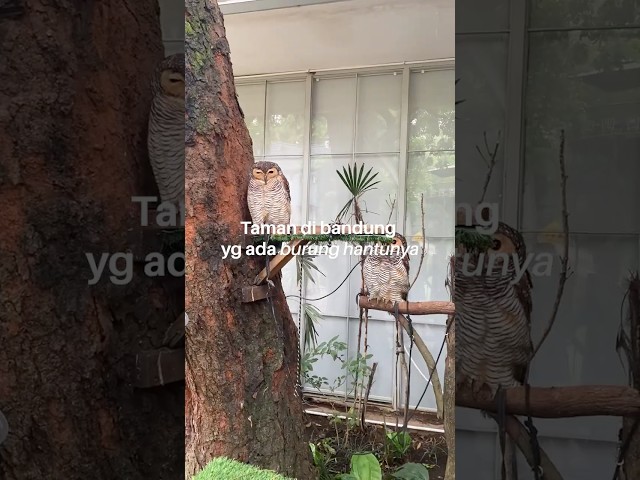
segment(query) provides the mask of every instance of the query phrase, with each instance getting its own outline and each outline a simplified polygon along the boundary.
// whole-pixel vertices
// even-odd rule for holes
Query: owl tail
[[[502,480],[517,480],[517,466],[516,445],[514,440],[506,435],[506,419],[507,415],[506,408],[506,400],[505,391],[499,387],[495,397],[497,402],[497,415],[495,418],[498,424],[499,435],[501,450],[502,461],[501,466],[501,476]]]

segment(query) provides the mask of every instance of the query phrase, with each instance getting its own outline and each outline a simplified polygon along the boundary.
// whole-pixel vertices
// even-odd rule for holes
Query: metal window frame
[[[406,230],[406,206],[407,198],[406,185],[409,156],[409,106],[411,82],[411,74],[417,72],[446,71],[455,70],[455,58],[445,58],[422,61],[394,63],[331,69],[313,70],[242,76],[235,77],[235,85],[264,85],[263,136],[263,157],[266,157],[267,103],[269,83],[294,82],[305,81],[305,92],[302,179],[302,214],[304,221],[309,221],[309,196],[311,161],[311,127],[314,84],[315,80],[345,78],[356,78],[355,111],[353,122],[352,152],[341,156],[350,157],[354,162],[357,155],[368,155],[356,153],[358,111],[359,103],[359,81],[362,77],[385,75],[396,72],[402,74],[401,95],[401,116],[399,146],[399,152],[393,152],[398,158],[398,195],[396,201],[396,224]],[[405,385],[400,370],[397,383],[395,374],[392,380],[390,402],[392,408],[396,409],[402,406],[402,389]],[[350,323],[352,319],[347,304],[347,312],[344,317],[347,328],[347,345],[350,340]],[[302,352],[305,331],[304,322],[300,319],[301,331],[299,337]],[[350,284],[348,285],[347,299],[352,299]],[[436,411],[432,408],[420,407],[419,411]],[[424,322],[430,325],[441,327],[440,323]],[[305,280],[302,291],[306,291],[307,281]],[[347,400],[347,387],[342,397]],[[302,304],[304,310],[305,301],[303,299]]]

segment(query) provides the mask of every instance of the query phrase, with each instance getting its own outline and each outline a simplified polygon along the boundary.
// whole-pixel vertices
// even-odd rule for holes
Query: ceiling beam
[[[333,3],[347,0],[225,0],[219,0],[219,5],[221,12],[225,15],[244,13],[285,8],[307,6],[311,5]]]

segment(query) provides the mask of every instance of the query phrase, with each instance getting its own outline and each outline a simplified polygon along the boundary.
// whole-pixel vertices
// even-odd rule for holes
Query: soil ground
[[[364,429],[354,426],[347,429],[346,420],[336,421],[330,417],[307,414],[305,426],[309,436],[309,441],[315,443],[324,456],[326,468],[328,475],[320,478],[322,480],[333,479],[336,474],[349,472],[351,456],[356,453],[369,452],[374,453],[380,462],[385,480],[393,478],[389,475],[399,468],[402,464],[410,462],[423,463],[429,468],[430,480],[442,480],[444,476],[447,454],[446,442],[443,433],[431,432],[408,429],[412,442],[411,446],[405,455],[401,458],[389,453],[390,448],[385,448],[385,427],[381,425],[366,424]],[[396,429],[387,425],[387,431]]]

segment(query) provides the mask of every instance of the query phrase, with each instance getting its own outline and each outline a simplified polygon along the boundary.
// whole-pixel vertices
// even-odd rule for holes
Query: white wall
[[[235,76],[351,67],[408,61],[419,61],[442,58],[453,58],[455,54],[454,32],[455,28],[455,9],[453,0],[348,0],[333,3],[229,15],[225,16],[225,24]]]

